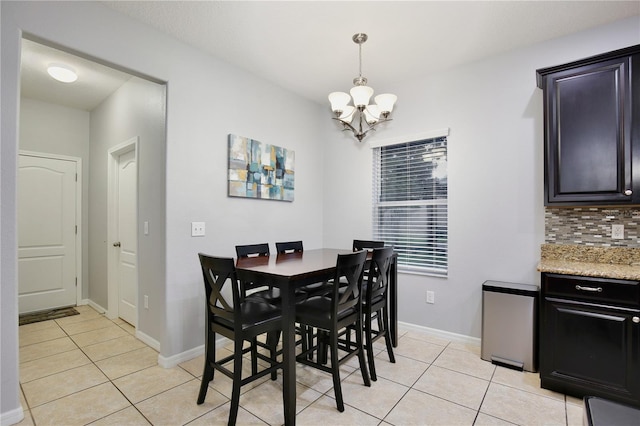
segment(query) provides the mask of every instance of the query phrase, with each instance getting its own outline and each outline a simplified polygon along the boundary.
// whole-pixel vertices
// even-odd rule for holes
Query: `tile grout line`
[[[451,345],[456,342],[448,341],[445,346],[424,340],[418,339],[414,339],[410,336],[401,335],[399,338],[405,337],[414,340],[420,340],[431,345],[442,347],[437,354],[425,369],[414,382],[408,386],[386,378],[380,377],[387,381],[406,387],[406,390],[387,412],[382,419],[354,406],[350,405],[346,402],[344,404],[357,411],[365,413],[382,422],[390,423],[386,419],[398,406],[412,389],[418,392],[458,406],[467,409],[473,409],[461,404],[416,388],[414,387],[419,381],[435,364],[438,359],[449,349],[458,352],[465,352],[477,355],[475,352],[458,348]],[[538,393],[518,387],[518,384],[506,384],[495,381],[498,370],[494,367],[489,380],[487,380],[469,373],[455,370],[446,367],[436,366],[436,367],[470,377],[487,381],[488,383],[481,400],[478,408],[475,412],[472,424],[477,423],[482,406],[487,398],[489,387],[494,384],[523,392],[530,395],[541,396],[551,400],[564,402],[564,424],[569,425],[569,404],[567,395],[563,395],[562,401],[556,398]],[[94,422],[103,419],[132,407],[150,424],[154,425],[123,392],[116,385],[113,381],[144,370],[145,368],[128,373],[115,379],[111,379],[96,363],[102,360],[95,361],[86,353],[84,348],[95,345],[93,344],[80,347],[68,332],[54,319],[54,323],[63,331],[65,337],[69,338],[73,343],[76,348],[80,350],[89,361],[87,365],[91,364],[106,377],[107,381],[64,396],[65,397],[71,395],[108,383],[115,387],[128,403],[127,407],[123,408],[91,421]],[[138,404],[195,380],[196,382],[199,377],[178,363],[180,370],[186,372],[190,377],[186,382],[178,384],[170,388],[139,401]],[[207,415],[213,411],[218,409],[229,402],[228,397],[215,389],[209,388],[225,397],[225,402],[207,411],[192,419],[188,420],[185,424],[191,423]],[[26,398],[23,387],[23,383],[20,383],[20,390],[29,411],[30,418],[34,425],[37,425],[33,412],[34,407],[30,407],[30,405]],[[330,388],[302,409],[299,414],[303,412],[324,396],[328,396],[330,399],[334,399],[329,394],[333,388]],[[245,408],[241,405],[240,408],[261,421],[267,423],[257,414]],[[125,328],[123,323],[119,323],[107,318],[110,322],[131,335],[131,333]],[[358,368],[355,369],[341,379],[342,383],[349,377],[359,372]],[[138,350],[139,348],[126,351],[122,354],[113,355],[103,359],[108,359]],[[483,413],[484,415],[510,423],[512,422],[493,415]],[[410,360],[425,362],[414,358],[396,354],[396,356]],[[313,388],[301,383],[296,380],[296,384],[313,390]],[[384,348],[377,352],[377,356],[384,352]],[[117,339],[119,338],[107,339],[106,342]],[[101,318],[106,318],[103,314],[99,314]],[[99,344],[105,342],[97,342],[94,344]],[[62,372],[72,370],[70,368]],[[254,388],[247,390],[248,393]],[[257,386],[259,386],[267,382],[265,382]],[[47,403],[53,402],[49,400]],[[37,344],[44,342],[38,342]],[[61,397],[55,400],[63,398]]]
[[[69,337],[74,343],[99,371],[106,377],[108,381],[125,399],[130,405],[130,406],[114,412],[108,414],[100,418],[93,420],[91,423],[107,417],[127,409],[127,408],[132,407],[151,425],[153,424],[135,405],[122,391],[113,381],[96,363],[71,337],[71,334]],[[101,313],[100,316],[109,320],[113,324],[117,326],[121,329],[128,333],[128,331],[112,320],[106,317],[105,313]],[[114,355],[114,356],[106,358],[105,359],[112,358],[119,355]],[[116,339],[109,339],[106,341],[114,340]],[[129,351],[124,353],[134,352],[133,351]],[[125,375],[121,377],[125,377]]]
[[[127,401],[131,405],[120,410],[110,413],[105,416],[93,420],[94,422],[124,410],[132,406],[149,424],[153,424],[149,420],[131,401],[117,386],[110,377],[107,376],[104,372],[88,354],[78,344],[66,330],[58,323],[56,319],[53,319],[54,322],[70,340],[75,346],[79,350],[83,353],[94,367],[98,369],[103,376],[107,379],[106,381],[69,394],[40,405],[41,406],[61,399],[96,387],[102,385],[106,383],[110,383]],[[20,387],[26,404],[29,410],[30,416],[34,426],[38,426],[37,425],[35,418],[33,415],[33,409],[37,407],[31,407],[25,395],[22,387],[22,383],[20,383]],[[99,314],[101,318],[105,318],[109,320],[113,324],[117,326],[124,331],[128,333],[126,329],[117,324],[112,320],[108,319],[103,313]],[[47,377],[57,374],[63,373],[78,367],[73,367],[56,373],[38,378],[33,380],[33,381]],[[123,354],[119,354],[111,357],[104,358],[107,359]],[[83,321],[78,321],[78,323],[88,321],[90,320],[85,320]],[[105,340],[108,341],[113,340],[117,339],[117,338]],[[127,353],[132,352],[135,350],[124,352]],[[43,343],[44,342],[39,342],[35,344]],[[99,342],[95,344],[103,343],[104,342]],[[69,353],[71,351],[64,351]],[[90,331],[95,331],[94,329]],[[90,344],[86,346],[91,346]],[[42,359],[41,357],[37,359]],[[88,363],[84,365],[89,365]],[[135,372],[140,371],[140,369]],[[125,377],[125,375],[121,377]]]

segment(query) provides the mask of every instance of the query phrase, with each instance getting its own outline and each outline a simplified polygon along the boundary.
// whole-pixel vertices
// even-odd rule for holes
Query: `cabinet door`
[[[631,125],[631,89],[630,78],[631,56],[615,59],[564,70],[547,75],[545,81],[545,179],[545,204],[576,204],[631,203],[632,178]]]
[[[640,325],[633,320],[640,312],[632,310],[622,310],[582,303],[574,303],[559,299],[545,298],[543,305],[540,346],[540,370],[542,387],[577,396],[591,395],[604,397],[638,406],[640,402]]]

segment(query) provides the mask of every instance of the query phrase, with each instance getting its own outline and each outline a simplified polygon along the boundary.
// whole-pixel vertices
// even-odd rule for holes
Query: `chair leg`
[[[318,348],[317,361],[323,365],[327,364],[328,360],[328,346],[329,342],[328,339],[329,337],[327,332],[318,330],[317,336],[318,344]]]
[[[358,349],[358,356],[360,367],[361,372],[365,386],[370,387],[371,383],[367,369],[366,364],[364,352],[363,342],[362,321],[362,316],[361,314],[356,325],[356,342]]]
[[[242,351],[243,341],[238,338],[235,342],[233,381],[232,393],[229,418],[228,423],[229,426],[235,425],[238,413],[242,374]]]
[[[215,370],[212,365],[215,363],[216,347],[215,334],[208,329],[206,331],[206,336],[205,361],[199,394],[197,400],[197,404],[202,404],[206,397],[209,382],[213,381]]]
[[[300,324],[299,327],[301,339],[302,348],[302,352],[306,352],[309,346],[308,343],[308,335],[307,326]]]
[[[270,366],[273,366],[276,362],[277,364],[277,354],[276,356],[277,350],[277,341],[279,341],[279,331],[278,333],[278,338],[275,343],[276,343],[275,345],[269,345],[270,358],[271,360]],[[271,380],[277,380],[277,370],[273,370],[271,374]]]
[[[388,314],[388,310],[385,306],[382,311],[383,318],[385,330],[385,341],[389,358],[391,363],[395,363],[396,362],[393,350],[388,324],[389,324]]]
[[[345,411],[344,405],[339,371],[338,350],[338,338],[337,333],[330,333],[330,342],[328,346],[330,346],[331,358],[331,365],[334,388],[335,397],[338,411],[343,412]]]
[[[257,349],[258,347],[257,342],[257,338],[255,338],[250,341],[251,347],[251,352],[250,350],[251,358],[251,365],[252,375],[255,375],[257,372],[257,366],[258,368],[257,359]],[[240,345],[241,349],[242,352],[242,340]]]
[[[209,382],[211,381],[213,377],[214,369],[205,357],[205,365],[198,397],[197,402],[198,405],[203,403],[206,397]]]
[[[275,331],[273,332],[268,332],[267,334],[266,343],[269,348],[276,348],[280,339],[281,335],[281,331]]]
[[[313,334],[314,332],[313,327],[305,325],[306,326],[302,326],[304,335],[303,339],[307,342],[305,344],[303,341],[303,347],[306,346],[306,349],[309,350],[314,347],[313,346]],[[313,351],[309,351],[307,357],[308,361],[313,359]]]
[[[365,317],[364,326],[364,333],[366,341],[365,346],[367,354],[367,359],[369,367],[370,377],[372,381],[377,381],[377,377],[375,367],[372,332],[371,321],[371,315],[368,313]]]

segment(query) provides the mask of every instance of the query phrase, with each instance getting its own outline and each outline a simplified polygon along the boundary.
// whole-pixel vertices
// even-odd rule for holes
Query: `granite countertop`
[[[601,247],[573,245],[543,244],[541,248],[541,258],[537,271],[572,275],[633,280],[640,280],[640,248],[614,247]]]

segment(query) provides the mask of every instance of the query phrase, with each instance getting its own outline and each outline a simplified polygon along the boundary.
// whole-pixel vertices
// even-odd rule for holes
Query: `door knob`
[[[626,191],[625,189],[625,195],[629,196],[632,195],[632,191],[631,189],[627,189]]]
[[[116,247],[120,247],[121,245],[121,243],[120,242],[117,242],[113,243],[113,246]]]
[[[636,323],[640,323],[640,317],[634,316],[632,319],[633,322]]]

